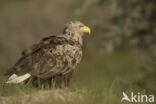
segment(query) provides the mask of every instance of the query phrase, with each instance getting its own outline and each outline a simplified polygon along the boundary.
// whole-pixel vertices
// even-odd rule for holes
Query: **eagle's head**
[[[66,24],[63,30],[63,34],[67,35],[68,36],[73,39],[78,40],[76,41],[81,41],[82,44],[82,37],[84,34],[85,33],[90,34],[91,33],[91,29],[87,26],[85,26],[82,22],[78,21],[70,21],[70,22]]]
[[[70,21],[70,22],[66,24],[64,29],[63,30],[63,34],[66,34],[71,35],[77,33],[80,35],[83,35],[83,33],[87,33],[90,34],[91,32],[90,28],[84,25],[82,22],[78,21]]]

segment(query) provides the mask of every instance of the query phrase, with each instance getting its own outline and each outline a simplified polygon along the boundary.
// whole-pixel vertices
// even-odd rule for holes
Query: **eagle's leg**
[[[74,71],[72,71],[64,75],[62,75],[62,74],[57,76],[53,78],[53,82],[56,86],[57,87],[61,88],[66,87],[68,87],[70,83],[70,80],[72,76],[72,72]]]
[[[69,72],[67,75],[66,73],[64,80],[65,78],[65,82],[66,86],[69,86],[71,78],[72,78],[72,75],[73,71]]]
[[[64,79],[63,75],[60,75],[53,77],[51,82],[53,83],[51,84],[53,87],[57,87],[61,88],[65,87],[64,83]]]

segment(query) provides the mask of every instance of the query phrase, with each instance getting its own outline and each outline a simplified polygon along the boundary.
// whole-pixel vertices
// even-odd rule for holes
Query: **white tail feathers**
[[[5,83],[11,83],[15,84],[20,83],[27,79],[31,76],[29,73],[27,73],[21,76],[17,76],[16,74],[11,75]]]

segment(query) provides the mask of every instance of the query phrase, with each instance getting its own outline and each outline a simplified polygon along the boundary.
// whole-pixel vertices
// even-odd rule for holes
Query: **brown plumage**
[[[78,21],[74,21],[68,23],[63,30],[63,34],[62,35],[52,36],[47,37],[43,39],[39,43],[34,45],[29,49],[22,52],[22,56],[12,68],[8,71],[7,71],[6,75],[10,75],[6,83],[19,83],[24,81],[27,82],[31,82],[36,85],[38,79],[42,80],[42,82],[50,81],[50,83],[52,82],[56,84],[57,86],[62,87],[67,84],[69,84],[69,79],[70,81],[71,76],[77,65],[81,60],[82,54],[82,45],[83,45],[82,41],[82,37],[84,33],[85,32],[90,33],[90,29],[82,23]]]

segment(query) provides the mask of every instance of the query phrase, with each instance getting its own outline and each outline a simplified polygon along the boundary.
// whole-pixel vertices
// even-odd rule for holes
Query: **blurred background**
[[[14,0],[0,0],[0,72],[0,81],[3,82],[7,78],[3,76],[3,73],[14,64],[21,55],[21,51],[40,41],[44,37],[51,35],[61,34],[62,30],[66,23],[72,20],[78,20],[89,26],[92,31],[92,35],[84,37],[84,45],[83,49],[84,53],[82,62],[77,68],[76,72],[74,73],[72,81],[70,85],[71,89],[84,89],[88,90],[92,92],[96,95],[96,93],[100,93],[101,97],[97,96],[96,98],[99,103],[104,100],[109,102],[111,98],[112,99],[117,99],[118,95],[121,96],[123,91],[128,92],[139,92],[152,94],[156,94],[156,33],[156,0],[76,0]],[[104,96],[109,94],[111,96]]]

